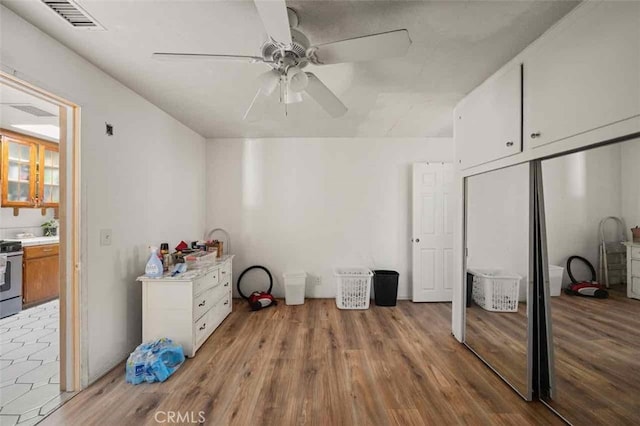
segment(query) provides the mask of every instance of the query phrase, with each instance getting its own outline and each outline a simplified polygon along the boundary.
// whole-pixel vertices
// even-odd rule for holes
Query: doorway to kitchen
[[[79,294],[80,279],[79,194],[79,107],[72,103],[0,71],[0,361],[0,424],[36,424],[80,389]]]

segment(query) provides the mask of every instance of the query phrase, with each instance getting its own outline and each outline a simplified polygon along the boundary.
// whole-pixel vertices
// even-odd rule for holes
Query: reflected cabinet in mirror
[[[490,366],[525,399],[531,399],[531,361],[529,353],[530,329],[528,308],[530,265],[529,237],[530,197],[530,164],[522,164],[466,178],[465,186],[466,196],[466,236],[467,306],[465,312],[465,344]]]
[[[600,147],[542,161],[542,174],[549,272],[547,279],[553,355],[550,367],[550,387],[542,392],[543,400],[567,420],[575,425],[592,424],[624,425],[640,423],[640,299],[640,240],[634,242],[631,229],[640,226],[640,139]],[[568,264],[572,256],[579,256]]]

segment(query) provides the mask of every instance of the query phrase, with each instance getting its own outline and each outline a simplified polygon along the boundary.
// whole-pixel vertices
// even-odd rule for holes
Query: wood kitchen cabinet
[[[2,141],[2,190],[1,205],[4,207],[31,207],[36,194],[36,167],[37,145],[29,141],[15,137],[8,136],[3,134],[1,137]]]
[[[41,206],[46,207],[58,207],[60,196],[60,179],[59,156],[59,150],[57,145],[51,144],[41,144],[39,150],[39,190]]]
[[[55,143],[3,129],[0,129],[0,135],[2,147],[0,151],[2,156],[0,178],[1,184],[1,207],[34,208],[58,207],[60,198],[60,163],[59,146]]]
[[[48,244],[50,245],[30,246],[24,247],[23,268],[23,307],[27,308],[59,297],[59,287],[60,283],[59,274],[59,244]]]

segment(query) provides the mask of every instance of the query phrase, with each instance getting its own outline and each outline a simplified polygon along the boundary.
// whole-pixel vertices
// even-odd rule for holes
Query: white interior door
[[[453,262],[453,237],[454,213],[453,182],[454,172],[452,163],[415,163],[413,167],[413,234],[412,238],[413,252],[413,290],[412,301],[418,302],[452,301]]]

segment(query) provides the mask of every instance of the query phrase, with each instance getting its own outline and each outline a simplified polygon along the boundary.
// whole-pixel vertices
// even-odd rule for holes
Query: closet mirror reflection
[[[522,164],[466,178],[466,237],[467,303],[465,319],[465,344],[507,381],[517,392],[527,399],[531,398],[529,346],[528,283],[530,259],[529,247],[530,187],[530,164]]]
[[[542,168],[549,274],[550,305],[554,362],[551,369],[551,390],[543,400],[573,424],[604,424],[619,425],[640,423],[640,299],[640,242],[633,243],[631,228],[640,225],[640,138],[566,155],[543,161]],[[603,284],[609,296],[603,299],[567,294],[571,279],[567,269],[567,260],[572,256],[580,256],[594,267],[597,282]],[[571,271],[575,281],[592,281],[592,272],[586,262],[579,260],[571,261]]]

